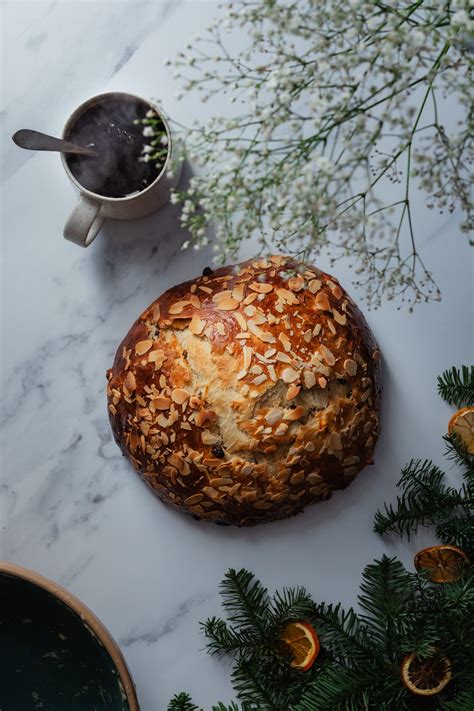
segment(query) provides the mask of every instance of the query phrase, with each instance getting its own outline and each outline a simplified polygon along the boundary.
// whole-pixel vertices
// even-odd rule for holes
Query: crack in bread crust
[[[138,318],[118,349],[112,370],[108,371],[109,416],[116,441],[152,490],[165,500],[199,518],[242,526],[289,516],[302,510],[307,504],[329,498],[333,490],[344,488],[366,464],[370,463],[379,429],[380,377],[380,353],[363,316],[333,276],[286,257],[276,256],[227,267],[168,290]]]

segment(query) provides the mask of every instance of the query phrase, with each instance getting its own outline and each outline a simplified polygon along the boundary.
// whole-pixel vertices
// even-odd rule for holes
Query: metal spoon
[[[15,144],[22,148],[30,150],[49,151],[56,151],[66,153],[72,153],[98,157],[98,153],[92,149],[77,145],[69,142],[34,130],[26,129],[20,129],[11,137]]]

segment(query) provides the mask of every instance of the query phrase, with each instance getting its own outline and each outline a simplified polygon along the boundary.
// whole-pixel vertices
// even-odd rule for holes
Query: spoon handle
[[[11,138],[19,147],[30,150],[49,151],[56,151],[66,153],[73,153],[98,157],[98,153],[91,149],[73,144],[69,142],[34,130],[26,129],[20,129]]]

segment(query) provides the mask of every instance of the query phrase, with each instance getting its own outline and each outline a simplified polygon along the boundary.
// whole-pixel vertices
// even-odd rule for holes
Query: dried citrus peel
[[[310,669],[318,655],[320,648],[320,644],[318,636],[314,628],[308,623],[301,621],[296,621],[288,623],[281,633],[281,639],[290,649],[292,656],[291,667],[305,671]]]

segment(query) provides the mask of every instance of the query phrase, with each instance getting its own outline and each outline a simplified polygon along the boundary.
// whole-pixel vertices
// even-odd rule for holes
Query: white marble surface
[[[435,396],[435,378],[446,366],[472,360],[472,254],[456,227],[456,218],[418,215],[425,259],[436,274],[443,293],[443,303],[420,306],[412,316],[388,304],[367,316],[384,353],[383,433],[377,448],[375,466],[363,472],[350,488],[293,520],[249,530],[213,527],[175,513],[154,499],[121,456],[110,434],[105,403],[105,372],[123,335],[143,308],[168,286],[199,273],[209,260],[209,254],[182,253],[176,208],[168,207],[152,217],[132,223],[107,223],[95,244],[86,251],[62,240],[62,226],[75,199],[56,155],[22,153],[8,138],[20,126],[58,133],[71,110],[87,96],[107,90],[123,90],[160,98],[169,114],[180,120],[205,113],[191,96],[179,106],[171,72],[163,68],[163,58],[171,56],[205,26],[218,10],[217,2],[154,0],[150,2],[79,2],[64,0],[25,2],[2,2],[2,309],[2,494],[0,550],[2,557],[37,570],[69,587],[99,615],[122,647],[134,677],[143,711],[160,711],[174,692],[187,689],[201,705],[232,698],[227,665],[205,655],[197,622],[218,610],[217,585],[227,568],[245,566],[256,572],[270,588],[297,583],[306,585],[317,598],[354,604],[362,566],[383,553],[398,553],[407,564],[417,543],[383,542],[370,532],[374,510],[392,496],[401,466],[412,456],[432,456],[442,462],[441,439],[451,410]],[[350,273],[340,265],[334,272],[344,285],[350,285]],[[241,257],[252,255],[251,243]]]

